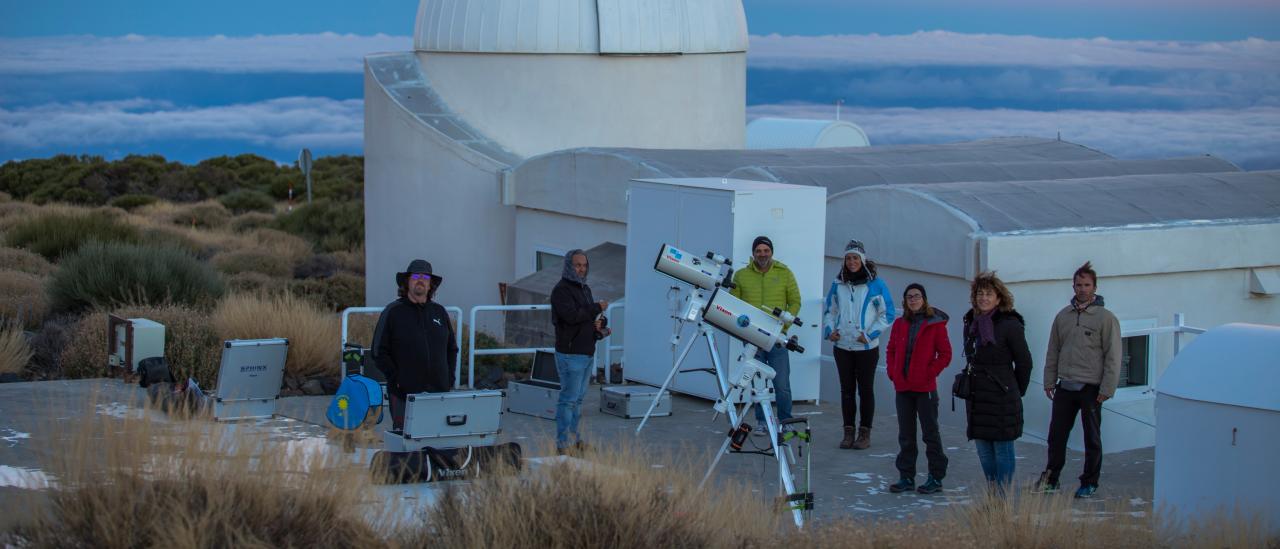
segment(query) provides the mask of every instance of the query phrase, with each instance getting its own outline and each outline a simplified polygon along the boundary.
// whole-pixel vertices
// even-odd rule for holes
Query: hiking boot
[[[1074,493],[1074,498],[1079,499],[1088,499],[1094,497],[1097,490],[1097,485],[1083,485]]]
[[[895,493],[899,493],[909,491],[915,489],[915,483],[913,478],[904,476],[900,480],[889,487],[890,492]],[[932,477],[929,478],[932,482]]]
[[[927,481],[915,490],[920,494],[933,494],[941,491],[943,487],[941,481],[929,474]]]
[[[1032,489],[1033,493],[1048,494],[1058,493],[1059,485],[1057,481],[1051,481],[1051,472],[1046,470],[1042,472],[1039,478],[1034,484]]]
[[[857,436],[851,448],[859,450],[869,448],[870,444],[870,427],[858,427]]]
[[[580,441],[576,441],[572,447],[575,454],[579,456],[594,451],[593,447],[579,440]]]
[[[846,426],[844,429],[844,436],[839,445],[839,449],[851,449],[855,441],[855,428],[851,426]]]

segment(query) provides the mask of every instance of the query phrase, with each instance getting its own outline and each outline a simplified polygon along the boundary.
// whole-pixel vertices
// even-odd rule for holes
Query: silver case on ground
[[[213,398],[213,412],[215,420],[224,421],[273,417],[282,384],[289,342],[283,338],[228,340],[224,342],[216,388]]]
[[[440,448],[458,448],[470,446],[489,446],[495,444],[500,428],[503,392],[495,390],[459,391],[441,393],[421,393],[406,395],[404,428],[403,432],[384,431],[384,443],[386,450],[394,452],[418,451],[425,447]]]
[[[601,388],[600,410],[604,413],[630,419],[643,417],[654,399],[659,394],[659,389],[642,385],[631,385],[629,386],[606,386]],[[663,392],[662,396],[650,417],[669,416],[672,409],[670,392]]]
[[[506,409],[511,412],[554,420],[556,415],[556,407],[560,396],[561,388],[554,360],[554,354],[540,350],[536,355],[529,380],[509,381],[506,392]]]

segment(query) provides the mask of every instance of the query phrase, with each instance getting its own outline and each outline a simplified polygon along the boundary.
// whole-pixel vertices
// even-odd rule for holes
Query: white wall
[[[498,165],[443,137],[419,122],[388,98],[384,90],[366,73],[365,82],[365,173],[366,303],[379,307],[395,299],[394,273],[399,272],[414,258],[427,259],[445,280],[437,296],[437,301],[466,308],[479,304],[498,303],[498,282],[512,280],[513,270],[511,249],[514,245],[514,208],[502,206]]]
[[[438,53],[418,52],[427,79],[449,107],[483,133],[524,157],[575,147],[635,147],[689,149],[742,148],[745,142],[745,53],[630,56]]]
[[[577,248],[588,249],[604,242],[626,244],[626,224],[585,218],[546,211],[515,207],[515,243],[514,258],[515,274],[513,280],[521,278],[534,272],[536,252],[540,247],[565,251]]]
[[[1155,318],[1161,326],[1171,325],[1174,313],[1184,313],[1188,325],[1208,328],[1231,322],[1276,323],[1280,318],[1280,299],[1251,296],[1246,287],[1247,269],[1238,269],[1131,276],[1108,276],[1108,267],[1115,267],[1115,262],[1094,262],[1094,269],[1099,271],[1098,293],[1105,297],[1107,307],[1122,321]],[[1074,270],[1066,269],[1060,280],[1010,284],[1016,307],[1028,321],[1027,337],[1035,365],[1032,381],[1026,400],[1026,433],[1044,438],[1047,434],[1051,401],[1043,396],[1043,368],[1048,340],[1048,330],[1053,317],[1073,296],[1070,278]],[[1155,429],[1118,414],[1104,412],[1103,429],[1104,452],[1118,451],[1127,447],[1147,447],[1155,443]],[[1142,388],[1121,388],[1114,399],[1103,408],[1155,424],[1154,393]],[[1150,379],[1157,381],[1173,357],[1172,336],[1158,336]],[[1079,426],[1073,432],[1069,447],[1083,449]],[[1195,337],[1183,335],[1184,345]]]

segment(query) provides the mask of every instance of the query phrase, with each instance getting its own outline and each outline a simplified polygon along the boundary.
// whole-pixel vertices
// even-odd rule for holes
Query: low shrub
[[[324,278],[332,276],[338,271],[338,267],[337,262],[331,254],[316,254],[307,257],[295,265],[293,271],[293,277],[301,279],[310,278]]]
[[[7,270],[18,271],[39,276],[45,276],[53,272],[56,267],[42,256],[23,249],[5,247],[0,249],[0,266]]]
[[[196,228],[221,228],[227,226],[231,219],[231,215],[223,205],[216,201],[211,200],[183,206],[176,209],[171,220],[174,224]]]
[[[241,214],[247,212],[274,212],[275,200],[265,193],[249,189],[240,189],[222,196],[218,200],[225,208],[235,214]]]
[[[270,213],[256,212],[251,211],[233,217],[230,222],[230,228],[235,232],[241,233],[250,231],[254,229],[270,226],[274,221],[276,216]]]
[[[137,228],[125,222],[113,212],[108,210],[93,210],[81,213],[48,212],[18,222],[7,231],[5,236],[7,245],[26,249],[55,262],[59,261],[62,257],[75,251],[89,241],[134,243],[140,241],[140,233]]]
[[[316,200],[311,203],[297,208],[292,212],[280,215],[275,223],[275,227],[317,243],[318,249],[324,251],[349,250],[364,243],[364,206],[361,200],[342,201]]]
[[[33,352],[33,356],[28,367],[28,373],[33,380],[39,380],[60,379],[64,377],[61,365],[61,358],[70,340],[71,334],[76,327],[79,319],[71,316],[64,316],[45,320],[29,343]]]
[[[0,326],[0,374],[22,374],[32,356],[32,352],[26,341],[26,336],[20,328],[12,325],[5,324]]]
[[[193,377],[204,387],[213,387],[216,382],[223,341],[219,336],[208,313],[188,306],[168,305],[159,307],[129,306],[111,310],[115,315],[127,318],[145,318],[165,325],[165,357],[176,376],[182,379]],[[65,346],[59,357],[59,365],[64,375],[69,378],[101,377],[105,371],[107,356],[107,311],[96,311],[82,317],[69,331]]]
[[[290,290],[296,295],[314,303],[326,310],[339,311],[351,307],[360,307],[365,305],[365,278],[345,273],[339,273],[327,278],[300,279],[290,282]]]
[[[289,277],[292,273],[292,266],[287,258],[257,249],[244,249],[240,250],[227,251],[216,254],[211,261],[220,272],[231,275],[248,272],[254,272],[273,277]]]
[[[39,207],[30,203],[13,201],[15,202],[0,202],[0,231],[6,230],[13,225],[22,220],[28,215],[39,210]]]
[[[14,270],[0,270],[0,322],[7,324],[15,324],[28,329],[35,329],[42,324],[48,312],[45,290],[45,277]]]
[[[270,276],[257,272],[248,271],[228,276],[226,280],[228,293],[232,294],[251,293],[269,295],[283,292],[288,289],[289,281],[285,279]]]
[[[224,339],[286,338],[290,341],[285,373],[300,378],[337,373],[340,356],[339,350],[340,328],[338,316],[323,310],[311,303],[288,294],[268,296],[237,294],[225,298],[214,311],[213,322],[219,336]]]
[[[143,194],[124,194],[111,199],[108,203],[110,206],[120,208],[127,211],[131,211],[137,208],[155,203],[159,200],[155,196]]]
[[[218,274],[207,265],[186,252],[175,248],[115,243],[105,244],[93,242],[66,258],[51,278],[48,289],[52,308],[57,312],[76,312],[95,307],[106,308],[130,304],[158,305],[167,303],[184,304],[200,307],[209,306],[224,293],[224,285]]]
[[[258,228],[247,233],[245,245],[286,258],[292,263],[298,262],[312,254],[313,245],[305,239],[280,230],[269,228]]]
[[[340,269],[363,276],[365,273],[365,254],[363,245],[348,251],[335,251],[330,254],[336,261]]]

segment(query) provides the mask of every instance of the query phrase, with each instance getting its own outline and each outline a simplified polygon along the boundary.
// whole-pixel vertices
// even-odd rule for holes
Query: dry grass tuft
[[[751,494],[748,486],[728,486],[713,490],[698,490],[694,474],[703,468],[693,464],[654,469],[639,450],[632,448],[612,448],[587,456],[588,462],[551,463],[536,475],[491,475],[446,492],[419,530],[401,535],[404,546],[434,545],[455,548],[507,547],[512,548],[580,547],[640,548],[659,547],[762,547],[778,533],[781,515],[769,509],[758,495]]]
[[[4,247],[0,249],[0,264],[6,270],[18,271],[38,276],[47,276],[57,268],[42,256],[23,249]]]
[[[307,301],[288,294],[269,296],[239,294],[224,299],[214,312],[213,323],[218,334],[225,339],[248,339],[282,337],[290,339],[285,373],[300,377],[337,374],[340,359],[339,344],[340,323],[337,315],[325,312]]]
[[[42,324],[48,313],[48,303],[45,291],[46,278],[17,270],[0,270],[0,320],[15,323],[20,323],[23,328],[36,329]]]
[[[272,214],[263,212],[247,212],[242,214],[234,216],[231,220],[230,227],[233,231],[240,233],[247,232],[259,228],[267,227],[274,221],[276,216]]]
[[[20,328],[12,325],[0,326],[0,373],[9,374],[18,374],[24,371],[33,354],[26,341],[26,337]]]
[[[368,492],[368,475],[364,467],[348,465],[339,453],[301,444],[266,443],[265,437],[206,422],[159,422],[152,412],[124,419],[97,416],[90,410],[69,450],[54,453],[57,484],[50,491],[49,504],[37,507],[36,516],[15,528],[5,542],[24,547],[383,547],[376,522],[368,520],[365,513],[382,511],[379,505],[360,501]]]

